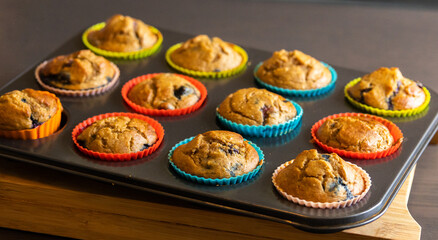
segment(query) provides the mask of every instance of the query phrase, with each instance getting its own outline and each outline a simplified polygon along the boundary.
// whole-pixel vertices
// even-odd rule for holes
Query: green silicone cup
[[[429,103],[431,98],[430,93],[425,87],[423,87],[423,91],[425,92],[426,97],[424,103],[418,107],[413,109],[403,110],[388,110],[372,107],[361,103],[355,100],[349,95],[348,90],[351,87],[358,83],[361,79],[362,78],[356,78],[348,83],[345,87],[344,90],[344,94],[347,99],[351,104],[357,108],[373,114],[389,117],[407,117],[412,116],[418,114],[426,109]]]
[[[242,57],[242,63],[238,66],[235,68],[229,70],[216,72],[209,72],[197,71],[184,68],[179,66],[172,61],[170,56],[174,51],[180,47],[181,47],[182,43],[178,43],[170,47],[166,52],[166,53],[165,57],[167,62],[170,66],[178,71],[192,76],[204,78],[224,78],[232,76],[237,74],[241,72],[245,69],[246,69],[246,65],[248,61],[248,56],[245,50],[240,47],[236,45],[233,45],[235,51],[237,51]]]
[[[122,59],[131,60],[139,59],[147,57],[155,53],[159,50],[161,45],[163,41],[163,37],[160,31],[153,26],[149,26],[152,32],[157,35],[158,38],[155,44],[149,48],[142,49],[137,51],[129,52],[116,52],[104,50],[92,45],[88,40],[88,34],[92,31],[97,31],[105,27],[105,22],[104,22],[93,25],[84,32],[82,36],[82,40],[85,46],[97,54],[105,57]]]

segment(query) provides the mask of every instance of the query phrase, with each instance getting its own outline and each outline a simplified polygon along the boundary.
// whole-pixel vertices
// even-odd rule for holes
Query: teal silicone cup
[[[323,62],[321,62],[322,64],[328,68],[331,74],[332,78],[331,82],[326,86],[321,88],[308,90],[303,90],[289,89],[277,87],[266,83],[259,79],[256,75],[256,73],[263,62],[261,62],[255,67],[254,72],[254,79],[255,77],[257,83],[261,85],[263,87],[273,92],[275,92],[279,94],[298,97],[313,97],[325,94],[329,92],[330,90],[334,88],[337,78],[337,72],[329,65]]]
[[[222,116],[216,110],[216,115],[220,123],[226,128],[244,135],[254,137],[275,137],[283,135],[288,133],[292,131],[298,124],[301,120],[303,114],[303,110],[300,105],[299,105],[293,101],[288,99],[294,106],[297,111],[297,115],[292,119],[284,123],[273,125],[257,126],[247,125],[236,123],[226,119]]]
[[[216,178],[216,179],[200,177],[187,173],[178,168],[172,161],[172,157],[174,150],[178,147],[191,141],[195,137],[191,137],[184,140],[175,145],[170,151],[168,155],[169,162],[171,167],[175,170],[178,175],[189,181],[209,185],[227,185],[238,184],[246,181],[251,179],[257,175],[264,163],[264,155],[262,151],[258,146],[251,142],[247,140],[244,141],[248,142],[252,147],[254,147],[258,154],[259,158],[259,163],[257,167],[252,171],[248,173],[241,175],[229,178]]]

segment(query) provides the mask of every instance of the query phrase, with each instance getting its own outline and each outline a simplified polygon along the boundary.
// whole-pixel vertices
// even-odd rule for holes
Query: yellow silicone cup
[[[192,76],[204,78],[225,78],[239,73],[245,69],[248,61],[248,56],[245,50],[240,47],[236,45],[233,45],[234,50],[238,52],[242,57],[242,61],[240,65],[235,68],[229,70],[217,72],[209,72],[197,71],[184,68],[181,67],[177,65],[171,60],[170,56],[174,51],[180,47],[181,47],[182,43],[178,43],[170,47],[166,52],[166,53],[165,57],[168,64],[173,68],[181,72]]]
[[[348,83],[345,87],[344,90],[344,94],[348,101],[354,106],[360,109],[377,115],[389,117],[407,117],[415,115],[425,110],[427,107],[429,103],[431,98],[430,93],[424,86],[423,88],[424,93],[425,91],[425,100],[423,104],[418,107],[413,109],[401,110],[388,110],[372,107],[361,103],[355,100],[350,96],[349,95],[347,90],[351,87],[358,83],[361,79],[362,78],[356,78]]]
[[[96,47],[91,44],[88,40],[88,34],[92,31],[97,31],[105,27],[105,22],[104,22],[93,25],[84,32],[82,36],[82,40],[85,46],[95,53],[105,57],[124,59],[129,60],[133,60],[147,57],[153,54],[158,51],[163,41],[163,37],[160,31],[153,26],[149,26],[152,32],[157,35],[158,38],[156,43],[152,47],[130,52],[116,52],[104,50]]]

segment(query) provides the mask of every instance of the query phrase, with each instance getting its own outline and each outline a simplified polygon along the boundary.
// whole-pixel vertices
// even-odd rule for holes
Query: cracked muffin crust
[[[349,95],[355,100],[361,103],[374,107],[387,110],[400,110],[413,109],[418,107],[424,103],[426,96],[422,88],[422,85],[404,77],[398,68],[388,68],[382,67],[375,71],[362,77],[359,82],[347,90]]]
[[[229,178],[249,173],[257,167],[259,161],[259,157],[257,151],[237,133],[226,131],[209,131],[198,135],[189,142],[176,148],[172,155],[171,160],[179,169],[189,174],[195,175],[199,177],[210,178]]]
[[[193,105],[200,99],[200,91],[195,86],[185,79],[175,74],[168,73],[164,73],[155,76],[152,78],[141,82],[136,85],[129,91],[128,96],[129,99],[136,104],[149,109],[162,109],[169,110],[185,108]]]
[[[92,45],[104,50],[118,52],[129,52],[136,51],[151,47],[157,42],[158,36],[152,32],[149,26],[142,21],[131,17],[118,14],[116,14],[106,21],[106,24],[104,28],[98,31],[93,31],[88,34],[88,40]]]
[[[170,55],[171,60],[177,65],[184,68],[197,71],[210,72],[218,72],[232,69],[237,67],[242,63],[243,59],[239,53],[233,49],[234,45],[232,43],[224,42],[219,37],[214,37],[211,39],[206,35],[199,35],[185,42]]]
[[[263,62],[257,70],[256,75],[260,80],[270,85],[286,89],[305,90],[321,88],[326,86],[331,82],[332,77],[329,69],[316,59],[298,50],[290,52],[283,49],[273,53],[272,57]]]
[[[117,116],[115,117],[110,117],[99,120],[87,127],[77,138],[78,143],[82,146],[93,151],[105,153],[130,153],[142,151],[153,145],[157,140],[157,135],[153,127],[144,121],[136,118],[131,118],[123,116]]]
[[[46,91],[41,91],[30,89],[25,89],[20,91],[16,90],[6,93],[0,97],[0,120],[0,130],[20,130],[36,128],[38,126],[46,122],[57,113],[58,109],[57,102],[58,100],[56,96]]]
[[[320,141],[328,146],[349,151],[366,153],[382,151],[388,149],[394,145],[394,140],[388,128],[383,124],[375,120],[369,118],[356,116],[350,117],[340,117],[326,120],[317,131],[317,137]]]
[[[100,56],[96,55],[89,50],[81,50],[71,54],[59,56],[46,63],[39,71],[39,76],[42,81],[43,82],[51,86],[63,89],[74,90],[83,90],[97,88],[105,85],[112,81],[116,74],[117,69],[111,62]]]
[[[297,112],[292,103],[280,95],[268,91],[264,89],[250,88],[245,89],[241,89],[229,95],[220,105],[217,110],[220,115],[225,118],[236,123],[250,125],[272,125],[284,123],[292,119],[296,116]]]
[[[346,162],[335,153],[329,154],[320,154],[314,149],[306,150],[299,154],[292,163],[280,171],[274,180],[279,188],[288,194],[304,200],[316,202],[334,202],[352,199],[362,194],[366,190],[365,181],[362,175],[357,172],[350,164]]]

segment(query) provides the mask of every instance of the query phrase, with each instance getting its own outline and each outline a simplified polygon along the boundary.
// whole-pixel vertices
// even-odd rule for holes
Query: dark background
[[[298,49],[330,64],[367,72],[372,71],[382,66],[398,66],[406,77],[422,82],[431,90],[438,92],[438,83],[436,79],[438,66],[438,4],[433,1],[312,1],[308,2],[300,1],[212,0],[114,1],[30,1],[0,0],[0,87],[19,74],[42,60],[62,44],[92,24],[103,21],[115,13],[126,14],[140,19],[156,27],[195,35],[203,33],[213,36],[218,36],[227,41],[268,51],[274,51],[284,48],[288,50]],[[438,146],[430,145],[419,160],[408,206],[413,216],[423,228],[422,239],[435,239],[438,233],[438,204],[436,200],[438,196]],[[0,158],[0,165],[17,172],[20,168],[33,169],[36,175],[31,178],[44,178],[41,174],[60,174],[56,172]],[[50,236],[5,229],[0,229],[0,239],[59,239]],[[91,180],[79,179],[95,187],[104,188],[109,186]]]

